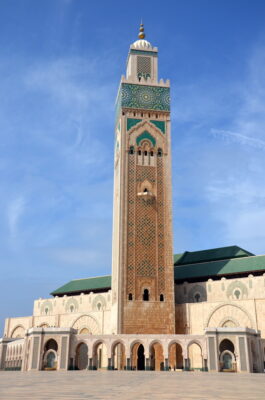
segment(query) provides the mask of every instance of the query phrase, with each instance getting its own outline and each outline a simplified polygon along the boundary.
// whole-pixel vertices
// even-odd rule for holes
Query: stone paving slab
[[[0,371],[0,400],[58,400],[81,400],[85,399],[98,400],[172,400],[209,400],[236,400],[265,400],[265,374],[240,374],[218,373],[186,372],[148,372],[134,371],[130,372],[124,371],[80,371],[58,372],[10,372]]]

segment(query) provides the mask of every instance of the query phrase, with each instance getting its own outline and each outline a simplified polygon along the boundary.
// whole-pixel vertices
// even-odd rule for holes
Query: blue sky
[[[125,63],[129,46],[137,37],[139,22],[142,16],[144,21],[148,40],[159,48],[159,76],[171,80],[172,111],[174,246],[175,253],[237,244],[257,254],[264,254],[265,246],[265,111],[265,2],[261,0],[224,0],[146,1],[130,6],[124,1],[52,0],[0,0],[0,246],[1,262],[0,325],[6,316],[31,315],[33,299],[46,296],[53,290],[72,279],[111,273],[111,259],[114,103],[121,74],[125,73]]]

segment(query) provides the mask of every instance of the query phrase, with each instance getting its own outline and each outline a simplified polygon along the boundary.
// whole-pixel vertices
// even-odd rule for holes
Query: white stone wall
[[[210,279],[206,282],[186,283],[175,285],[175,299],[176,303],[187,303],[196,302],[196,293],[201,295],[200,301],[214,302],[219,301],[226,301],[252,299],[265,299],[265,273],[261,276],[257,276],[249,275],[245,278],[230,279],[222,278],[219,280],[214,280]]]
[[[222,278],[216,282],[210,279],[206,282],[192,283],[186,283],[175,286],[176,311],[176,321],[177,333],[182,332],[189,334],[203,334],[206,327],[220,327],[224,326],[239,327],[238,326],[261,330],[261,337],[265,338],[265,275],[255,277],[251,275],[245,278],[229,279]],[[200,297],[196,297],[199,293]]]
[[[68,296],[34,300],[33,316],[28,317],[10,318],[6,320],[4,336],[9,337],[23,337],[26,330],[35,327],[63,327],[67,328],[74,327],[79,333],[82,329],[86,329],[93,334],[111,334],[111,290],[105,293],[98,293],[82,294],[78,296]]]

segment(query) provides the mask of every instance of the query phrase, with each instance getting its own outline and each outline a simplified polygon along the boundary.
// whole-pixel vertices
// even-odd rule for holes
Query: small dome
[[[148,49],[152,48],[151,43],[146,40],[142,39],[140,39],[138,40],[133,43],[133,47],[138,48],[144,49]]]

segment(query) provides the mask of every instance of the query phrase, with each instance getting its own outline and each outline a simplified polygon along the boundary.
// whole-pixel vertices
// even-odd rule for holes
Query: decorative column
[[[7,343],[4,342],[4,339],[1,339],[0,350],[0,370],[4,370],[5,368],[5,359],[6,355]]]
[[[131,358],[130,357],[126,359],[127,361],[126,370],[131,370]]]
[[[113,370],[114,369],[112,361],[112,357],[109,357],[108,360],[108,365],[107,369],[109,370]]]
[[[186,358],[184,358],[184,371],[189,371],[189,360]]]
[[[90,359],[89,357],[88,370],[93,370],[93,358],[91,357]]]
[[[150,358],[145,358],[145,370],[147,371],[148,370],[149,372],[150,368]]]

